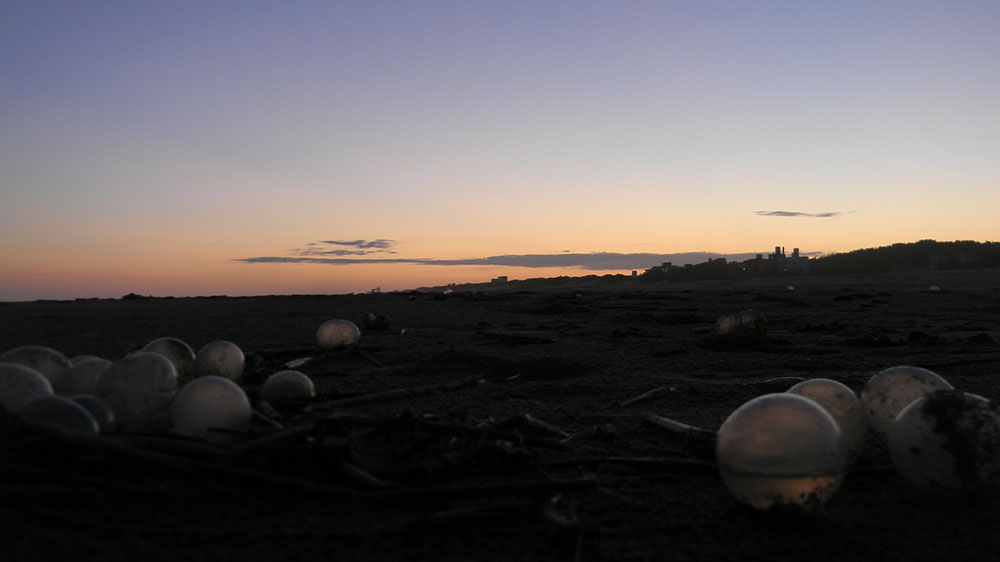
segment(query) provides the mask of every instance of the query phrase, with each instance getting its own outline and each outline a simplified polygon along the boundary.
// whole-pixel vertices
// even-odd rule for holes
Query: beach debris
[[[1000,488],[1000,412],[997,405],[981,396],[954,390],[939,390],[926,395],[909,404],[899,415],[892,426],[889,437],[889,451],[894,467],[906,481],[926,491],[947,495],[978,495],[982,493],[996,493]]]
[[[386,315],[373,312],[367,312],[363,319],[363,326],[366,330],[379,331],[388,330],[392,322],[390,318]]]
[[[350,349],[356,346],[359,342],[361,337],[361,333],[358,327],[352,321],[341,319],[331,319],[321,324],[317,330],[317,340],[320,347],[325,349],[338,351]]]
[[[269,376],[261,390],[261,396],[264,401],[274,402],[313,398],[316,393],[313,381],[306,375],[296,370],[289,369],[280,371]]]
[[[734,314],[730,314],[720,317],[717,321],[716,326],[716,330],[719,335],[748,336],[762,336],[766,335],[768,327],[768,323],[763,313],[755,309],[746,309]]]
[[[137,352],[113,363],[101,373],[97,380],[93,394],[107,404],[113,410],[119,429],[131,431],[140,431],[164,429],[167,425],[170,404],[177,392],[177,374],[173,364],[165,357],[157,353],[145,352]]]
[[[864,411],[855,392],[841,382],[826,378],[814,378],[796,384],[787,390],[788,393],[800,395],[813,400],[825,409],[836,421],[842,433],[849,465],[856,461],[864,447],[868,431],[868,426]]]
[[[254,420],[258,420],[273,428],[283,429],[287,426],[283,422],[283,416],[266,401],[260,401],[255,408],[253,408],[251,413]]]
[[[312,357],[301,357],[285,362],[284,366],[288,369],[294,370],[304,366],[311,362],[316,358]]]
[[[19,418],[60,430],[82,435],[95,436],[99,434],[99,424],[86,408],[75,401],[65,397],[52,395],[53,396],[38,396],[25,404],[15,413]]]
[[[160,337],[149,342],[143,349],[143,351],[159,353],[165,356],[173,363],[178,375],[179,381],[184,382],[194,377],[194,368],[196,355],[192,348],[185,342],[179,338],[169,337]]]
[[[906,365],[890,367],[877,373],[868,380],[860,395],[860,400],[872,430],[883,439],[888,439],[889,432],[895,418],[905,407],[918,398],[937,390],[953,390],[952,385],[939,375],[927,369]]]
[[[249,401],[243,389],[229,378],[209,375],[197,378],[185,384],[177,395],[170,412],[174,432],[184,435],[199,437],[207,437],[209,429],[218,429],[236,432],[244,432],[248,429],[252,415]]]
[[[824,504],[832,498],[842,483],[846,467],[846,455],[841,432],[832,416],[814,401],[801,396],[785,393],[771,393],[752,399],[735,410],[724,422],[717,433],[716,458],[723,482],[738,500],[756,509],[785,509],[808,512]]]
[[[35,397],[53,395],[53,390],[50,382],[44,375],[32,368],[21,364],[0,362],[0,406],[11,412],[15,412],[26,403]]]
[[[217,376],[236,381],[243,375],[245,364],[245,355],[239,346],[232,342],[224,340],[215,340],[203,346],[197,353],[194,364],[194,372],[196,377],[211,376]]]
[[[0,357],[0,362],[20,364],[34,369],[42,374],[54,385],[62,375],[73,364],[60,352],[47,346],[35,345],[26,345],[7,350]]]
[[[654,415],[647,415],[642,419],[647,423],[664,430],[684,440],[684,444],[697,456],[703,458],[710,458],[715,455],[716,439],[716,432],[660,416]]]
[[[623,407],[633,405],[642,401],[653,398],[661,394],[675,391],[676,387],[674,386],[664,385],[645,392],[632,398],[618,402],[618,406]]]
[[[113,363],[109,360],[97,357],[92,357],[75,362],[70,368],[66,370],[53,387],[55,393],[62,396],[71,396],[79,394],[92,394],[99,375]]]
[[[442,392],[457,389],[472,384],[480,384],[485,381],[478,375],[472,377],[451,381],[447,383],[395,389],[348,397],[311,405],[305,408],[305,412],[322,412],[355,405],[390,401],[423,394]]]
[[[105,402],[90,394],[78,394],[69,398],[86,409],[96,421],[101,433],[109,433],[115,431],[116,427],[114,412]]]

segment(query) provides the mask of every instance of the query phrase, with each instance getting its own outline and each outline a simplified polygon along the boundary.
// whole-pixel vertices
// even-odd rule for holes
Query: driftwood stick
[[[715,441],[715,432],[659,416],[653,415],[647,415],[643,419],[650,424],[680,436],[690,439],[700,441]]]
[[[341,460],[340,465],[345,474],[353,480],[371,489],[386,489],[391,486],[386,482],[373,475],[359,466],[346,460]]]
[[[661,386],[643,393],[630,399],[619,402],[619,407],[624,407],[652,398],[670,390],[670,386]]]
[[[615,464],[635,466],[644,466],[660,468],[693,468],[710,470],[715,471],[716,464],[703,460],[679,457],[625,457],[609,456],[607,457],[586,457],[552,460],[538,463],[542,466],[590,465],[595,464]]]
[[[314,425],[308,426],[298,426],[290,427],[262,437],[250,441],[232,450],[229,455],[234,456],[257,452],[301,437],[317,431]]]
[[[356,349],[352,350],[354,354],[366,360],[376,367],[385,367],[386,365],[372,357],[370,355],[359,349],[355,348]]]
[[[481,381],[481,377],[477,376],[464,379],[455,380],[447,383],[389,390],[339,399],[316,404],[306,407],[304,412],[321,412],[343,407],[389,401],[425,394],[454,390],[473,383]]]
[[[100,455],[119,461],[186,475],[217,478],[228,482],[237,481],[248,483],[265,490],[299,493],[311,496],[349,501],[381,502],[390,503],[401,502],[440,501],[522,495],[550,495],[554,493],[580,490],[594,487],[597,481],[592,478],[491,482],[393,490],[363,492],[300,479],[245,469],[234,465],[191,460],[167,454],[127,447],[96,437],[82,437],[44,426],[24,423],[20,428],[21,439],[33,435],[43,439],[45,444],[63,452],[72,451]]]
[[[593,488],[597,483],[596,479],[589,477],[583,477],[572,479],[514,481],[462,484],[372,492],[364,495],[367,500],[390,502],[405,501],[440,501],[525,495],[534,496],[541,495],[546,496],[562,492],[578,491]]]
[[[508,429],[523,425],[549,434],[562,439],[568,438],[572,435],[558,427],[535,417],[528,413],[524,413],[501,421],[496,423],[493,427],[497,429]]]
[[[419,532],[438,528],[455,529],[469,527],[497,521],[508,520],[516,521],[527,509],[527,504],[521,503],[514,504],[465,506],[424,515],[417,515],[405,517],[392,522],[378,529],[378,533]]]

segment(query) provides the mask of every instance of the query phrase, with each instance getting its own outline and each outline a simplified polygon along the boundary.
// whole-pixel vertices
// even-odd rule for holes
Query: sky
[[[776,245],[817,255],[922,239],[1000,241],[1000,3],[992,1],[785,2],[331,1],[0,1],[0,301],[141,295],[172,296],[361,292],[512,278],[617,273],[673,262],[770,252]]]

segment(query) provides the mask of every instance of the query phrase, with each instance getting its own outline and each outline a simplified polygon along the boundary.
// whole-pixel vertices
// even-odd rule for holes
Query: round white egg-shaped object
[[[185,381],[190,380],[193,376],[194,366],[196,355],[192,348],[185,342],[179,338],[171,337],[160,337],[149,342],[143,349],[145,351],[159,353],[167,357],[173,364],[177,372],[179,381]]]
[[[864,447],[868,431],[868,424],[861,403],[854,391],[839,381],[826,378],[814,378],[795,384],[787,392],[808,398],[816,402],[831,414],[841,430],[849,464],[853,463],[860,455]]]
[[[0,404],[9,412],[13,413],[20,409],[25,403],[38,396],[50,396],[54,394],[51,384],[47,378],[36,370],[21,364],[0,362]]]
[[[109,360],[97,357],[90,357],[76,362],[68,369],[63,374],[53,386],[55,393],[62,396],[71,396],[79,394],[89,394],[93,393],[97,380],[102,372],[113,363]]]
[[[93,394],[104,402],[113,410],[118,429],[128,431],[160,430],[167,426],[170,405],[177,392],[177,375],[173,364],[165,357],[157,353],[145,352],[137,352],[115,362],[102,372],[98,378]]]
[[[931,392],[939,390],[952,390],[952,385],[939,375],[929,370],[913,366],[894,366],[881,371],[870,378],[861,392],[860,399],[870,426],[875,433],[884,439],[888,438],[889,431],[897,415],[913,401]]]
[[[338,319],[332,319],[321,324],[317,330],[317,339],[318,345],[322,348],[332,350],[344,350],[352,348],[359,343],[361,336],[360,329],[352,322],[348,320]]]
[[[39,372],[55,385],[64,372],[72,365],[68,358],[60,352],[49,347],[38,345],[27,345],[10,349],[0,355],[0,362],[17,363],[34,369]]]
[[[840,429],[832,416],[813,400],[793,394],[773,393],[752,399],[735,410],[717,431],[716,456],[723,483],[741,502],[758,509],[775,508],[808,511],[825,504],[839,490],[846,468],[846,454]]]
[[[926,491],[947,495],[961,495],[1000,492],[1000,413],[995,405],[985,398],[974,394],[951,390],[930,393],[912,402],[899,414],[890,431],[889,440],[890,455],[895,468],[906,481]]]
[[[216,340],[203,346],[196,355],[194,369],[196,377],[217,376],[236,381],[242,376],[245,365],[245,355],[239,346],[232,342],[224,340]]]
[[[90,436],[96,436],[100,432],[98,423],[85,407],[70,399],[62,396],[38,396],[25,404],[18,410],[17,414],[20,418],[33,423],[57,429],[62,431]]]
[[[105,402],[90,394],[81,394],[70,397],[70,399],[82,406],[93,416],[99,427],[101,433],[109,433],[115,431],[116,427],[114,412]]]
[[[273,374],[266,380],[261,390],[261,398],[270,402],[277,402],[288,400],[306,399],[315,397],[315,387],[313,382],[307,375],[295,370],[284,370]]]
[[[250,403],[245,393],[238,385],[228,378],[210,375],[197,378],[185,384],[178,394],[171,409],[171,418],[174,431],[179,434],[198,437],[205,437],[211,428],[215,428],[242,433],[248,429],[252,414]]]

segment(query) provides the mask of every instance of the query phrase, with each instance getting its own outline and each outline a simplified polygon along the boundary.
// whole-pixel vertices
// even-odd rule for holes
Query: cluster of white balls
[[[70,432],[91,436],[114,431],[144,432],[170,430],[181,435],[206,438],[214,431],[242,433],[249,429],[252,416],[250,400],[239,382],[245,367],[244,353],[236,343],[223,340],[211,341],[196,352],[179,338],[163,337],[151,341],[141,350],[114,361],[94,356],[80,356],[70,359],[55,349],[37,345],[17,347],[0,354],[0,406],[24,420]],[[279,402],[312,398],[316,393],[314,384],[308,376],[296,370],[283,370],[268,376],[260,391],[261,400]],[[316,337],[321,348],[334,350],[349,349],[358,343],[361,331],[348,320],[331,320],[320,326]]]
[[[860,456],[870,432],[887,443],[894,466],[905,480],[927,491],[949,494],[994,491],[1000,486],[1000,414],[990,401],[975,395],[952,390],[952,386],[939,375],[920,367],[899,366],[886,369],[871,377],[858,397],[848,386],[830,379],[812,379],[796,384],[786,392],[759,396],[738,407],[724,422],[717,433],[716,455],[723,482],[740,501],[757,509],[784,508],[807,511],[826,503],[838,490],[850,465]]]

